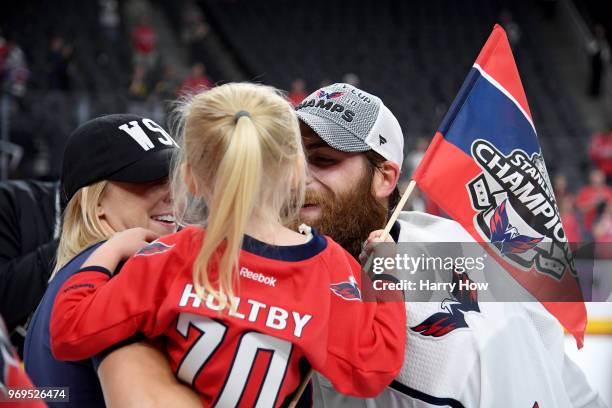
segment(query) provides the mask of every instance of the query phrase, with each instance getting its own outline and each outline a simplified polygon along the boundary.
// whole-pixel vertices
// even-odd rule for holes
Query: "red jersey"
[[[138,25],[132,33],[133,46],[136,51],[141,54],[148,54],[152,52],[155,46],[155,33],[151,27],[146,25]]]
[[[597,206],[601,203],[612,203],[612,188],[606,185],[595,187],[588,185],[581,189],[576,198],[576,205],[584,214],[583,221],[586,229],[590,231],[597,216]]]
[[[607,177],[612,177],[612,132],[609,131],[595,134],[592,139],[589,149],[589,155],[591,159],[597,166],[600,169],[605,173]]]
[[[315,234],[307,244],[293,246],[272,246],[246,236],[239,260],[239,289],[236,299],[237,309],[220,311],[212,296],[198,297],[192,283],[192,266],[205,233],[200,229],[191,226],[182,231],[162,238],[146,246],[127,262],[119,274],[110,279],[109,274],[85,268],[67,281],[56,298],[50,327],[52,350],[57,359],[79,360],[95,354],[139,332],[151,338],[165,335],[170,363],[177,376],[199,392],[205,405],[230,406],[279,406],[289,401],[301,382],[307,369],[304,360],[330,380],[339,392],[360,397],[375,396],[391,382],[402,366],[405,344],[405,308],[402,302],[362,302],[360,288],[360,265],[332,239]],[[213,266],[209,275],[215,281],[217,272]]]
[[[176,93],[180,96],[184,94],[190,94],[195,93],[212,88],[213,84],[208,77],[204,76],[196,77],[190,76],[185,79],[179,88],[179,91]]]

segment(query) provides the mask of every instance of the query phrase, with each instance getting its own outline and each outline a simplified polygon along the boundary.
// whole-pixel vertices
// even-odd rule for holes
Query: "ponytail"
[[[304,157],[298,121],[293,108],[278,90],[267,86],[245,83],[234,83],[219,86],[192,96],[180,102],[175,110],[174,128],[178,130],[178,139],[181,147],[173,164],[173,185],[175,212],[179,225],[194,224],[205,228],[204,237],[192,267],[194,287],[200,298],[212,296],[220,309],[232,308],[239,281],[237,272],[245,229],[256,221],[258,226],[281,225],[297,213],[303,202],[305,183]]]
[[[263,171],[262,150],[259,136],[251,117],[241,115],[238,119],[218,169],[215,184],[208,207],[209,217],[206,234],[193,266],[193,278],[196,291],[200,297],[204,298],[204,291],[215,298],[221,309],[233,306],[234,292],[234,284],[237,280],[236,274],[239,254],[242,244],[246,225],[252,214],[256,198],[260,191]],[[215,262],[218,266],[218,289],[213,288],[208,271]],[[218,248],[222,248],[221,256],[216,256]]]

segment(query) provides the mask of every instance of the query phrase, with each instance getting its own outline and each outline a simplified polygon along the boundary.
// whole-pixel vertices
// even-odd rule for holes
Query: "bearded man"
[[[313,401],[315,407],[490,407],[497,406],[520,407],[604,407],[603,403],[587,383],[583,373],[565,356],[563,330],[556,320],[538,303],[520,303],[476,302],[464,308],[444,309],[440,302],[413,302],[407,297],[407,344],[405,361],[400,374],[378,398],[364,400],[339,395],[326,379],[318,375],[313,377]],[[301,210],[299,223],[305,223],[332,237],[357,258],[370,231],[383,228],[399,197],[397,186],[402,165],[404,138],[398,121],[378,97],[347,84],[334,84],[310,94],[296,109],[299,118],[309,167],[305,205]],[[402,212],[390,233],[396,242],[472,242],[470,235],[456,222],[419,212]],[[462,319],[463,328],[440,331],[422,329],[428,319],[445,314],[457,313],[452,318]]]

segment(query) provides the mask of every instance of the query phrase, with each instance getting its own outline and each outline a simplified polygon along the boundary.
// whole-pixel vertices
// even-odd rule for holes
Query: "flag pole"
[[[296,394],[289,405],[288,404],[288,408],[295,408],[307,385],[310,381],[313,374],[313,370],[314,369],[310,368],[297,391]]]
[[[415,179],[412,179],[406,189],[395,209],[388,221],[387,224],[380,237],[384,241],[389,236],[390,231],[398,217],[401,211],[405,205],[407,200],[411,194],[413,190],[416,185]]]
[[[411,194],[416,184],[415,180],[412,179],[406,189],[402,196],[382,233],[380,238],[384,241],[389,235],[390,231]],[[297,391],[288,408],[295,408],[313,374],[313,369],[310,368]],[[366,263],[366,270],[369,269],[367,265],[371,263],[371,259],[370,257]]]

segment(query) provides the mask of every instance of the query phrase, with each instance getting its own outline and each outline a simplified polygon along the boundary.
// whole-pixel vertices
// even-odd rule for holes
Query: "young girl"
[[[148,337],[166,336],[168,356],[177,376],[198,391],[205,406],[279,406],[290,401],[310,365],[329,379],[340,393],[364,397],[375,396],[393,380],[402,363],[405,344],[405,315],[403,302],[361,302],[359,264],[334,241],[315,232],[308,237],[284,227],[301,207],[305,181],[305,161],[297,120],[289,103],[272,88],[253,84],[227,84],[197,95],[183,107],[181,148],[173,182],[178,191],[175,201],[184,219],[194,224],[198,199],[206,203],[207,219],[144,246],[149,235],[146,230],[136,229],[119,233],[95,251],[84,264],[82,270],[64,284],[55,304],[51,323],[52,351],[58,359],[75,360],[88,357],[139,332]],[[118,275],[110,279],[119,261],[135,253]]]

